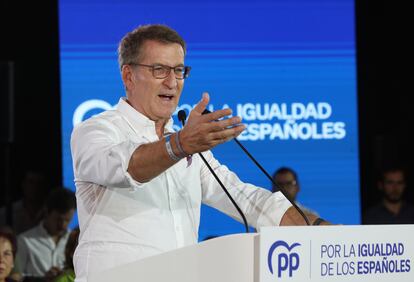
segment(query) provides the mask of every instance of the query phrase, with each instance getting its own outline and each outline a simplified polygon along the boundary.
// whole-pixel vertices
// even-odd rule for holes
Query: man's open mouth
[[[174,96],[174,95],[165,94],[162,94],[158,95],[161,99],[166,100],[172,100]]]

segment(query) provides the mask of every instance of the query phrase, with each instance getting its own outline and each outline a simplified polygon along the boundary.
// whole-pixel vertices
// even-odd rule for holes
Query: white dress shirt
[[[134,151],[142,144],[158,141],[154,122],[138,112],[121,98],[115,110],[111,110],[89,119],[77,126],[72,133],[71,145],[75,177],[78,214],[81,234],[74,258],[76,281],[86,281],[89,274],[189,245],[197,243],[201,203],[211,206],[240,221],[240,216],[198,155],[194,155],[191,165],[187,166],[187,160],[183,159],[147,183],[139,183],[132,178],[127,171],[129,161]],[[284,213],[291,205],[281,193],[275,193],[241,182],[237,176],[214,158],[211,152],[207,151],[203,154],[245,214],[250,225],[255,226],[278,225]],[[165,134],[172,133],[172,118],[165,127]]]
[[[65,248],[70,232],[69,230],[61,237],[57,244],[55,242],[43,226],[43,222],[41,222],[36,226],[23,233],[18,236],[18,243],[16,259],[17,263],[20,267],[24,276],[43,277],[47,271],[49,271],[52,267],[56,267],[63,269],[65,265]]]

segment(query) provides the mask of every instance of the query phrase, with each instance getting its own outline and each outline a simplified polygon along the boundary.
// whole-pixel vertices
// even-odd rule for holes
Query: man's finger
[[[241,124],[234,127],[225,129],[219,132],[216,132],[212,134],[212,139],[216,141],[219,140],[224,141],[224,142],[234,138],[236,137],[244,131],[246,127],[244,124]]]
[[[203,115],[202,120],[205,122],[216,121],[224,117],[228,116],[232,114],[232,110],[228,108],[226,109],[219,110]]]
[[[224,129],[232,127],[237,125],[240,124],[241,120],[241,118],[236,116],[231,118],[225,119],[215,122],[208,122],[207,124],[207,128],[212,132],[216,132],[224,130]]]
[[[204,92],[202,96],[202,98],[198,104],[194,107],[192,111],[194,111],[200,114],[201,115],[206,108],[209,102],[209,94],[206,92]]]

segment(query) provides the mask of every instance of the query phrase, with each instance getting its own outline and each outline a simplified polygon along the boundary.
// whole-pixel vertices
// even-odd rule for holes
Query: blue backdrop
[[[69,144],[71,132],[75,124],[113,106],[124,93],[117,63],[117,44],[125,33],[142,24],[163,23],[175,28],[188,42],[187,64],[192,66],[191,76],[185,84],[180,107],[188,110],[199,101],[202,91],[209,91],[211,98],[210,110],[230,106],[249,128],[238,138],[256,157],[271,174],[280,166],[290,166],[298,172],[302,190],[298,200],[331,221],[346,224],[358,224],[360,220],[355,48],[354,3],[350,0],[284,0],[262,1],[229,0],[213,1],[172,1],[158,0],[146,1],[108,0],[92,1],[60,0],[60,43],[62,96],[63,172],[65,185],[74,189],[72,163]],[[270,189],[270,183],[242,152],[233,141],[213,150],[217,158],[238,174],[242,180]],[[219,235],[244,231],[242,225],[210,208],[203,207],[200,239],[210,235]]]

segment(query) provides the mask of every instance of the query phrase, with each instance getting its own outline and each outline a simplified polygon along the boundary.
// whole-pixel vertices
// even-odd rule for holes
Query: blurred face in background
[[[287,195],[291,200],[295,200],[299,191],[299,187],[297,182],[293,174],[289,172],[285,172],[287,173],[278,173],[275,177],[274,179],[277,185],[281,187],[286,191]]]
[[[46,216],[44,220],[44,226],[48,232],[51,236],[59,236],[63,235],[66,231],[72,219],[76,209],[72,209],[64,213],[61,213],[55,210],[49,211]]]
[[[392,171],[394,172],[389,172],[384,175],[383,181],[379,182],[379,189],[382,191],[386,201],[393,203],[397,203],[401,201],[402,201],[403,195],[406,185],[404,177],[404,173],[401,171]]]
[[[14,259],[11,242],[6,238],[2,237],[0,237],[0,282],[3,282],[9,275],[11,271],[14,266]]]
[[[45,189],[46,182],[45,177],[41,173],[30,171],[28,171],[25,175],[22,181],[22,185],[23,195],[26,200],[29,201],[34,204],[37,203],[42,203],[44,200],[46,187]]]

